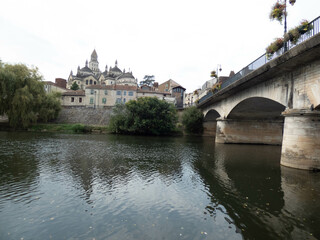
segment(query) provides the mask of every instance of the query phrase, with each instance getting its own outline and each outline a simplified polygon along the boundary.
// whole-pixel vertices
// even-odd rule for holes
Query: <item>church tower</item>
[[[97,59],[98,58],[95,48],[91,55],[91,59],[89,63],[89,67],[96,76],[98,74],[102,72],[100,70],[99,67],[99,63]]]

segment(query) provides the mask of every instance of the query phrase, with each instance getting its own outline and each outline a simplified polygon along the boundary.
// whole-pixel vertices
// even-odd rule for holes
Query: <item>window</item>
[[[121,103],[121,98],[117,98],[116,101],[116,103]]]
[[[96,85],[96,81],[94,81],[94,85]]]
[[[74,97],[71,97],[71,102],[74,102]]]
[[[126,96],[126,91],[125,92],[124,90],[123,95]]]
[[[121,91],[119,89],[117,92],[117,95],[121,95]]]
[[[79,103],[81,103],[82,102],[82,98],[80,97],[79,99]]]
[[[106,104],[106,98],[102,98],[102,103],[105,104]]]
[[[94,90],[92,88],[90,92],[92,94],[94,94]]]
[[[90,86],[92,84],[92,80],[90,80]]]
[[[133,92],[131,91],[129,91],[128,94],[128,96],[133,96]]]
[[[91,98],[90,99],[90,104],[93,104],[93,100],[95,99]]]
[[[124,104],[126,102],[126,98],[124,98],[123,100]]]
[[[106,89],[104,92],[105,95],[108,95],[108,91]]]
[[[86,80],[86,85],[88,85],[88,80]]]

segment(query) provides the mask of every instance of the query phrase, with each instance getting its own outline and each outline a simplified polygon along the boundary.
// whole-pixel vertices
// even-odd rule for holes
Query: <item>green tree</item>
[[[140,98],[127,102],[126,104],[118,105],[114,108],[113,113],[110,120],[109,127],[110,130],[115,133],[127,133],[131,134],[152,135],[166,135],[170,134],[174,132],[176,128],[177,119],[177,113],[175,107],[171,104],[167,103],[166,101],[155,98],[147,97]]]
[[[119,103],[117,104],[116,104],[112,111],[112,115],[111,115],[108,127],[111,132],[116,133],[127,133],[128,131],[128,127],[129,113],[124,103]]]
[[[140,81],[140,86],[145,85],[150,86],[152,87],[155,81],[155,78],[154,80],[155,76],[153,75],[146,75],[145,74],[144,79],[143,81]]]
[[[74,81],[71,87],[71,90],[79,90],[79,85],[75,82]]]
[[[203,114],[197,107],[193,106],[192,107],[185,109],[182,116],[182,124],[184,125],[186,132],[194,134],[201,134],[203,131],[203,121],[204,117]]]
[[[58,113],[60,109],[60,102],[53,96],[49,95],[47,96],[44,90],[44,86],[42,82],[42,77],[38,72],[38,68],[29,68],[22,64],[13,65],[0,63],[0,115],[6,114],[9,118],[9,122],[12,127],[23,127],[25,128],[39,120],[47,121],[53,119]]]

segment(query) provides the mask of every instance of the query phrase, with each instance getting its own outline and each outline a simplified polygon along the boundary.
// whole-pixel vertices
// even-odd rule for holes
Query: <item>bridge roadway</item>
[[[290,167],[309,170],[320,169],[320,34],[317,34],[269,62],[228,86],[215,93],[210,97],[200,102],[197,107],[203,111],[205,118],[204,126],[205,130],[204,135],[215,136],[215,141],[219,143],[269,144],[282,145],[281,164]]]

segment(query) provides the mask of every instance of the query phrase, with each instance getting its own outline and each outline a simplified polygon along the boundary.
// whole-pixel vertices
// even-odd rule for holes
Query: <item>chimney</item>
[[[56,85],[62,88],[66,89],[66,87],[67,81],[65,79],[61,78],[56,78],[55,81]]]

